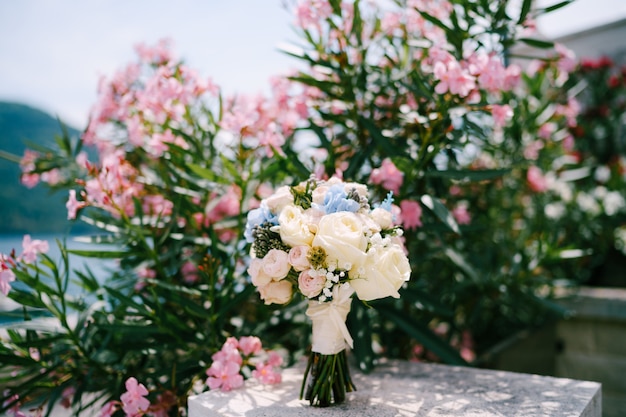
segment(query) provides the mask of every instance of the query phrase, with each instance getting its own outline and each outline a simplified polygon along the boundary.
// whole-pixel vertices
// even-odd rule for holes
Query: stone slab
[[[303,373],[303,366],[297,366],[283,371],[283,381],[280,385],[266,386],[247,380],[244,388],[228,392],[212,391],[188,398],[188,417],[245,417],[327,416],[334,415],[368,417],[414,416],[435,417],[542,417],[601,417],[601,384],[593,382],[500,371],[400,361],[388,361],[378,366],[373,373],[366,375],[354,370],[353,379],[359,391],[348,393],[346,403],[326,408],[315,408],[298,399]]]

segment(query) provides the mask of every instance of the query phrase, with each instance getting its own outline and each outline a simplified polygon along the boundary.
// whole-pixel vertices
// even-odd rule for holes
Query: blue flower
[[[331,186],[327,192],[324,199],[324,206],[319,208],[328,214],[344,211],[351,212],[356,212],[360,207],[360,203],[352,199],[347,198],[347,194],[344,190],[344,184],[336,184]]]
[[[394,201],[393,197],[393,193],[394,192],[390,191],[389,192],[386,197],[386,198],[379,206],[379,207],[388,211],[391,212],[391,209],[393,201]]]
[[[254,228],[260,225],[268,222],[277,226],[278,222],[278,217],[270,211],[270,210],[264,202],[262,202],[260,207],[252,210],[248,213],[245,231],[244,236],[247,242],[253,243],[254,239],[253,236],[253,232]]]

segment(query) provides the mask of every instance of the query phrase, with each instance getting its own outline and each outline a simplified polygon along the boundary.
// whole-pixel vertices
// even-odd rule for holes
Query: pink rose
[[[281,280],[286,277],[291,267],[289,263],[289,256],[287,252],[277,249],[271,249],[262,260],[263,262],[262,266],[263,272],[274,280],[277,281]]]
[[[290,249],[288,256],[288,260],[292,267],[297,271],[303,271],[311,267],[309,262],[308,257],[309,246],[302,245],[296,246]]]
[[[287,280],[282,280],[280,281],[272,281],[265,286],[259,287],[259,291],[261,299],[263,299],[266,305],[273,304],[284,304],[288,303],[291,299],[293,293],[292,284]]]
[[[298,284],[300,292],[305,296],[309,298],[312,298],[320,294],[325,286],[326,279],[324,275],[318,274],[312,270],[305,270],[300,273],[298,280]]]
[[[262,287],[268,284],[272,279],[272,277],[266,274],[262,268],[263,260],[258,258],[252,260],[250,265],[247,271],[251,278],[253,284],[257,287]]]

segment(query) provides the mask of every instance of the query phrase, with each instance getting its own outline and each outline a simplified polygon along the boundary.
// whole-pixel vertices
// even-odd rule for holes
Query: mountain
[[[24,186],[19,181],[20,171],[19,164],[0,157],[0,235],[7,234],[68,232],[70,227],[65,206],[67,195],[63,193],[57,193],[51,194],[48,188],[43,185],[39,185],[31,189]],[[8,153],[22,158],[28,143],[47,146],[53,146],[55,137],[62,135],[63,130],[61,122],[45,112],[23,104],[8,102],[0,102],[0,152]],[[65,125],[70,137],[77,137],[81,133],[76,129]]]

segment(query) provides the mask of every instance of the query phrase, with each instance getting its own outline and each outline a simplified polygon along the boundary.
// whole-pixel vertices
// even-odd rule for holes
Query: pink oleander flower
[[[416,201],[405,200],[400,203],[401,214],[400,215],[401,222],[407,230],[415,229],[422,226],[421,217],[422,213],[422,209],[420,203]]]
[[[547,191],[548,187],[547,181],[542,171],[539,167],[535,166],[529,166],[527,173],[527,181],[529,186],[532,191],[540,193]]]
[[[116,401],[109,401],[104,405],[100,411],[99,417],[112,417],[113,415],[117,410],[118,406],[118,402]]]
[[[467,204],[459,204],[452,210],[452,214],[458,224],[463,225],[470,224],[471,222],[471,216],[467,208]]]
[[[447,92],[463,97],[467,97],[476,86],[475,79],[455,61],[451,61],[447,65],[440,62],[435,63],[434,68],[434,74],[436,79],[439,80],[435,88],[435,92],[439,94],[444,94]]]
[[[69,190],[69,197],[66,203],[66,208],[68,213],[67,215],[67,219],[72,220],[76,218],[78,210],[84,208],[87,204],[83,201],[78,201],[76,197],[76,190],[71,189],[73,190]]]
[[[270,365],[276,367],[280,367],[283,363],[283,358],[281,355],[274,351],[269,351],[268,353],[268,357],[266,362]]]
[[[243,377],[240,373],[240,364],[235,362],[215,360],[207,371],[208,378],[206,382],[210,389],[220,389],[223,391],[228,391],[242,386],[244,382]]]
[[[261,341],[258,337],[254,336],[244,336],[239,339],[239,348],[244,355],[247,356],[260,353],[262,349],[262,345]]]
[[[121,395],[122,407],[127,416],[138,416],[147,411],[150,406],[150,402],[146,397],[149,393],[145,386],[137,381],[135,377],[131,377],[126,381],[125,386],[127,391]]]
[[[8,295],[9,291],[10,291],[11,287],[10,283],[15,281],[16,277],[13,271],[6,266],[5,264],[0,262],[0,291],[4,296]]]
[[[63,179],[61,172],[58,168],[56,168],[42,173],[40,178],[42,182],[48,183],[50,185],[55,185],[61,183]]]
[[[492,115],[495,126],[500,128],[506,125],[506,122],[512,118],[513,112],[510,106],[506,104],[502,105],[492,104]]]
[[[536,140],[528,144],[525,148],[523,152],[524,157],[529,160],[537,160],[539,156],[539,152],[544,146],[544,142],[540,140]]]
[[[282,379],[281,373],[276,371],[273,366],[267,363],[260,363],[256,365],[256,369],[252,371],[252,376],[257,379],[263,384],[268,385],[281,383]]]
[[[181,270],[181,274],[183,275],[183,279],[185,283],[192,284],[196,283],[199,278],[199,274],[198,267],[194,262],[188,261],[182,265]]]
[[[221,349],[221,350],[212,355],[212,359],[214,362],[235,363],[240,367],[243,362],[239,349],[239,341],[233,337],[229,337],[224,344]]]
[[[76,388],[74,386],[70,386],[66,388],[62,391],[61,398],[61,404],[64,408],[68,409],[71,406],[73,398],[76,392]]]
[[[238,186],[234,186],[229,187],[225,194],[219,197],[217,204],[212,203],[207,207],[207,211],[205,215],[206,226],[207,226],[221,220],[226,217],[238,215],[240,210],[241,190]],[[218,197],[214,193],[209,200],[213,201]]]
[[[575,70],[577,63],[576,56],[574,52],[566,47],[562,44],[556,43],[554,47],[559,56],[559,59],[557,65],[560,70],[564,72],[569,73]]]
[[[34,187],[39,183],[40,179],[40,175],[38,174],[31,174],[25,173],[21,175],[20,180],[21,183],[28,188],[32,188]]]
[[[392,191],[397,195],[403,182],[404,173],[398,169],[395,165],[389,158],[385,158],[382,162],[381,167],[373,169],[370,175],[370,181],[375,184],[380,184],[386,189]]]
[[[37,258],[37,254],[42,253],[46,253],[49,249],[49,245],[47,241],[37,239],[33,240],[31,239],[30,235],[25,235],[22,244],[23,248],[23,252],[20,258],[23,262],[28,263],[33,263]]]
[[[12,417],[28,417],[25,413],[20,410],[20,402],[18,401],[12,406],[8,409],[8,413],[12,413]],[[6,400],[3,404],[3,406],[5,406],[15,401],[19,400],[19,396],[18,394],[14,394]],[[9,393],[7,389],[4,393],[5,396],[9,394]]]

